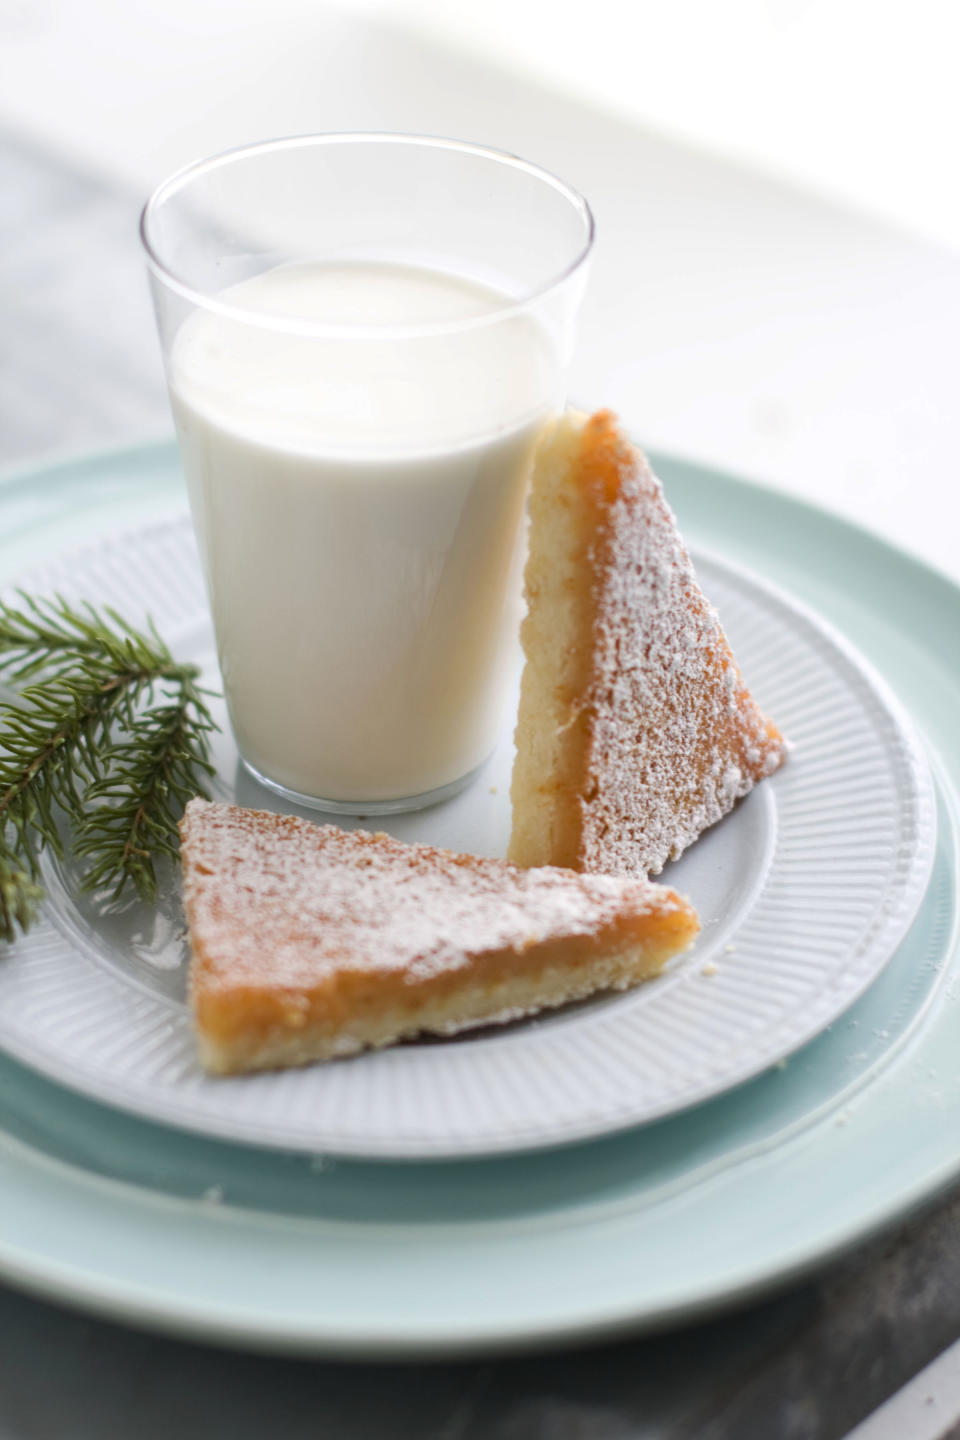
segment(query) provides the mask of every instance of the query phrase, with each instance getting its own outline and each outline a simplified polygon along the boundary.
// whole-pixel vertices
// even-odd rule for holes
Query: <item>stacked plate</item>
[[[697,947],[640,990],[449,1042],[418,1044],[297,1072],[213,1080],[198,1069],[185,999],[186,945],[173,870],[155,910],[131,902],[119,913],[80,899],[70,869],[48,861],[44,920],[0,958],[0,1142],[0,1274],[48,1294],[183,1332],[273,1347],[358,1354],[451,1353],[659,1325],[777,1283],[900,1213],[959,1171],[960,1063],[949,1040],[956,958],[954,821],[960,748],[953,733],[960,592],[878,541],[797,503],[693,467],[661,460],[660,469],[751,689],[792,742],[790,760],[662,877],[695,900],[704,928]],[[93,459],[0,484],[1,525],[0,578],[11,581],[26,550],[35,563],[17,578],[28,590],[111,604],[135,622],[149,613],[178,656],[200,660],[216,685],[212,638],[174,450],[160,447]],[[510,739],[509,734],[472,790],[433,810],[383,823],[396,834],[484,854],[503,854],[509,825]],[[241,771],[225,724],[216,751],[218,794],[263,809],[280,804]],[[931,780],[929,740],[941,748]]]

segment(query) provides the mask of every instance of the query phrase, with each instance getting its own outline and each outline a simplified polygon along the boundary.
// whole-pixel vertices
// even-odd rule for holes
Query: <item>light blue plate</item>
[[[492,1161],[406,1165],[330,1162],[208,1141],[135,1120],[72,1094],[0,1056],[0,1275],[43,1295],[178,1333],[288,1351],[366,1355],[438,1355],[582,1339],[685,1320],[784,1282],[894,1220],[960,1175],[960,1075],[956,828],[960,782],[960,591],[923,566],[846,523],[778,494],[690,465],[661,458],[659,468],[689,539],[751,566],[822,610],[870,657],[909,708],[929,743],[940,796],[940,839],[934,875],[923,910],[888,968],[855,1008],[789,1062],[711,1103],[642,1130],[561,1151]],[[0,482],[0,579],[108,530],[179,513],[185,501],[174,447],[156,446],[67,463]]]

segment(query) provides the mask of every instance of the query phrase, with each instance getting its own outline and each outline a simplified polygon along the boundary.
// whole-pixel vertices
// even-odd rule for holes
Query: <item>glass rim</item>
[[[240,145],[186,164],[162,181],[151,193],[140,214],[139,233],[149,269],[165,286],[193,304],[231,320],[280,332],[319,338],[415,338],[466,330],[499,322],[532,307],[565,284],[583,267],[592,252],[596,228],[593,213],[584,195],[552,172],[508,151],[441,136],[399,132],[344,132],[307,133]],[[450,321],[378,325],[299,320],[233,304],[194,287],[175,273],[161,258],[149,230],[157,208],[205,173],[258,154],[317,146],[356,144],[386,144],[450,150],[494,161],[527,174],[566,198],[583,223],[585,239],[570,263],[542,285],[478,315]]]

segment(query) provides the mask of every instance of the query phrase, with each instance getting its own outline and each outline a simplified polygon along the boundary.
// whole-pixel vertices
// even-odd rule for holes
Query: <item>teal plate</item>
[[[451,1163],[375,1164],[269,1152],[186,1135],[102,1107],[0,1057],[0,1275],[36,1293],[121,1319],[199,1338],[300,1353],[424,1357],[584,1340],[684,1321],[783,1284],[898,1218],[960,1176],[960,1050],[956,1043],[960,973],[956,899],[960,756],[960,589],[883,542],[810,506],[703,468],[661,457],[658,466],[689,538],[765,575],[823,611],[870,658],[905,703],[926,737],[939,795],[939,841],[931,886],[917,920],[884,973],[853,1008],[783,1066],[685,1114],[609,1139],[534,1155]],[[184,497],[175,449],[164,445],[72,461],[0,482],[0,579],[103,533],[182,512]]]

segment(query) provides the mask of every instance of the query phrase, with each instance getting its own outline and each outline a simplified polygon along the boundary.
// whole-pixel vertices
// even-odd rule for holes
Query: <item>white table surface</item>
[[[45,0],[0,6],[0,121],[118,181],[138,200],[172,168],[211,151],[267,135],[330,129],[391,129],[453,134],[514,150],[559,172],[583,190],[596,211],[599,236],[570,390],[583,405],[612,405],[649,444],[743,473],[824,503],[872,527],[960,578],[958,335],[960,331],[960,257],[643,131],[620,119],[380,19],[281,0],[274,25],[248,0],[229,25],[229,7],[198,0],[194,14],[180,1],[156,8],[107,0],[75,8]],[[60,299],[82,311],[93,344],[107,330],[153,379],[157,405],[120,418],[119,430],[164,429],[165,419],[152,325],[133,247],[125,246],[118,276],[124,301],[84,290],[79,273]],[[70,247],[69,228],[36,237],[40,247]],[[103,439],[117,438],[117,428],[105,419]],[[118,230],[104,242],[120,247]]]

